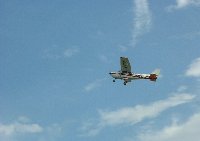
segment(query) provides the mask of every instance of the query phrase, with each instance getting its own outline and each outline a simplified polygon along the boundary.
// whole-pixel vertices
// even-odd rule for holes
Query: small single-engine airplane
[[[131,70],[131,66],[127,57],[120,57],[120,60],[121,70],[117,72],[110,72],[109,74],[114,78],[113,82],[115,82],[115,79],[119,79],[124,80],[124,85],[126,85],[126,83],[131,82],[131,80],[145,79],[149,79],[150,81],[154,81],[154,83],[157,79],[159,74],[160,74],[160,70],[158,69],[157,69],[150,74],[140,74],[132,73]]]

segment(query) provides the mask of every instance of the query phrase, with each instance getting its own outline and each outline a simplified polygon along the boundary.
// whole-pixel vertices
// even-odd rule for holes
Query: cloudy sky
[[[45,0],[41,1],[37,0],[31,1],[24,0],[16,1],[0,0],[0,121],[0,141],[62,141],[66,140],[73,141],[156,141],[197,141],[200,137],[200,47],[200,0],[167,0],[163,1],[137,0],[101,0],[97,1],[87,0],[59,0],[53,1]],[[124,86],[122,81],[113,82],[108,72],[120,70],[119,61],[119,56],[127,56],[132,64],[132,71],[138,73],[150,73],[156,68],[161,68],[161,76],[156,83],[145,80],[135,81]]]

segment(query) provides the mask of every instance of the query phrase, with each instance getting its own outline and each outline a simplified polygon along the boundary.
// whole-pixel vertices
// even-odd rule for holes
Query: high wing
[[[127,72],[131,73],[131,66],[129,62],[128,58],[124,57],[120,57],[120,61],[121,69],[122,72]]]

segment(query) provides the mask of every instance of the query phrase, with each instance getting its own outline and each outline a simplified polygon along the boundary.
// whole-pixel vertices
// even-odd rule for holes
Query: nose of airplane
[[[111,75],[113,73],[110,72],[109,74]]]

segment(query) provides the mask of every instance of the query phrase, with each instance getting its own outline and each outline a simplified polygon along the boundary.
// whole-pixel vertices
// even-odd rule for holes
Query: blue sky
[[[199,46],[200,30],[200,18],[199,14],[200,6],[200,0],[169,0],[161,1],[139,0],[109,0],[93,1],[89,0],[79,1],[81,0],[33,1],[22,0],[16,1],[0,0],[0,117],[0,140],[7,141],[58,141],[69,140],[82,141],[86,140],[107,141],[113,140],[118,141],[190,141],[199,139],[200,123],[200,50]],[[156,68],[161,68],[161,76],[156,83],[144,80],[131,82],[124,86],[122,81],[113,82],[108,72],[120,70],[119,61],[119,56],[127,56],[131,62],[133,72],[140,73],[150,73]]]

